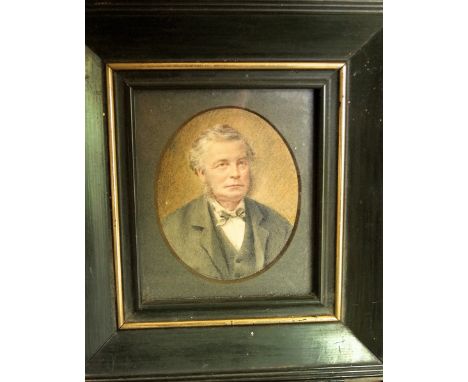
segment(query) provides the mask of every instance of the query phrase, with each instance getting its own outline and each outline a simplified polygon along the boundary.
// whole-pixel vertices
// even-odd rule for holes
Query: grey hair
[[[207,144],[212,142],[227,141],[241,141],[245,144],[248,160],[252,161],[255,155],[252,148],[248,142],[237,130],[226,124],[218,124],[201,133],[199,137],[193,142],[189,155],[189,160],[190,168],[195,172],[203,169],[202,157],[206,150]]]

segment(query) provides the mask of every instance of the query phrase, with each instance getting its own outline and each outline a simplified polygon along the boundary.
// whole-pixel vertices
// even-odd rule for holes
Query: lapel
[[[222,277],[229,277],[229,270],[226,261],[220,248],[216,246],[217,239],[207,201],[204,196],[198,198],[189,213],[188,216],[189,223],[192,227],[192,228],[200,233],[200,244],[202,252],[208,254],[213,264]]]
[[[262,212],[255,201],[245,198],[246,212],[250,217],[252,226],[252,230],[254,238],[254,245],[256,261],[256,270],[258,271],[264,268],[265,264],[266,250],[266,246],[269,234],[269,231],[262,226],[263,222],[265,218]]]

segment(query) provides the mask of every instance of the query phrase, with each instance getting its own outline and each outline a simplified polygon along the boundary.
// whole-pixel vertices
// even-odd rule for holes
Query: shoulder
[[[192,200],[192,201],[186,204],[172,212],[168,215],[162,220],[163,224],[169,223],[173,221],[180,220],[178,219],[182,218],[188,214],[196,200]]]
[[[289,233],[292,228],[292,226],[289,221],[274,209],[252,199],[248,198],[247,201],[247,206],[253,207],[253,208],[258,210],[262,217],[262,223],[273,227],[279,230],[288,232]]]
[[[198,198],[193,200],[181,207],[171,213],[162,220],[162,225],[165,231],[174,228],[180,229],[182,225],[180,224],[183,222],[187,222],[192,220],[194,216],[198,214],[201,206],[204,202],[203,198]]]

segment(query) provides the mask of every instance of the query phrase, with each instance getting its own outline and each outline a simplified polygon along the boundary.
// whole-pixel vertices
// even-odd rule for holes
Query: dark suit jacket
[[[197,272],[209,277],[220,279],[229,279],[228,265],[223,255],[214,244],[216,239],[216,233],[206,198],[203,196],[188,203],[168,216],[163,222],[163,231],[169,243],[181,260]],[[246,213],[251,220],[254,239],[254,245],[256,261],[256,272],[259,271],[276,258],[283,248],[289,238],[292,227],[290,223],[278,213],[270,208],[249,198],[245,198],[245,205]]]

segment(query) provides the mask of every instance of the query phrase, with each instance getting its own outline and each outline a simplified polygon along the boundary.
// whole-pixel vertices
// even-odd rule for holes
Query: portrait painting
[[[380,163],[381,111],[378,103],[381,87],[380,34],[374,21],[359,28],[348,28],[355,20],[340,14],[342,25],[353,32],[348,45],[330,27],[330,20],[296,27],[300,43],[290,38],[300,17],[290,20],[293,31],[275,45],[264,35],[266,53],[246,41],[226,45],[221,39],[204,45],[190,42],[206,40],[208,23],[185,17],[184,9],[172,27],[149,18],[122,17],[133,27],[112,28],[106,14],[105,34],[114,29],[118,34],[113,42],[101,38],[103,59],[96,63],[86,80],[95,79],[87,97],[94,104],[87,116],[93,130],[88,143],[87,212],[87,330],[92,347],[86,373],[90,380],[139,379],[262,380],[375,378],[381,376],[379,330],[381,322],[381,273],[379,269],[381,249]],[[181,40],[178,32],[186,28],[189,36],[198,27],[201,36]],[[216,13],[209,21],[229,25],[230,21]],[[174,44],[156,43],[174,35]],[[93,108],[100,96],[103,108]],[[99,9],[92,18],[101,18]]]
[[[195,273],[211,279],[227,281],[241,281],[265,271],[280,257],[290,240],[297,216],[299,199],[299,181],[296,166],[290,149],[276,129],[262,116],[252,111],[237,107],[223,107],[203,111],[190,118],[176,133],[169,142],[159,164],[155,191],[158,216],[164,236],[174,255]]]
[[[320,281],[319,253],[317,228],[320,172],[316,170],[320,164],[315,111],[320,100],[311,89],[164,89],[149,87],[137,87],[131,92],[133,112],[127,115],[131,124],[127,136],[122,132],[119,141],[131,143],[132,151],[120,151],[123,159],[127,153],[132,157],[131,166],[123,167],[127,181],[122,181],[122,214],[133,217],[127,229],[135,234],[125,243],[128,255],[125,266],[128,288],[134,288],[136,303],[148,310],[159,309],[166,304],[200,304],[204,301],[237,302],[261,298],[316,298]]]

